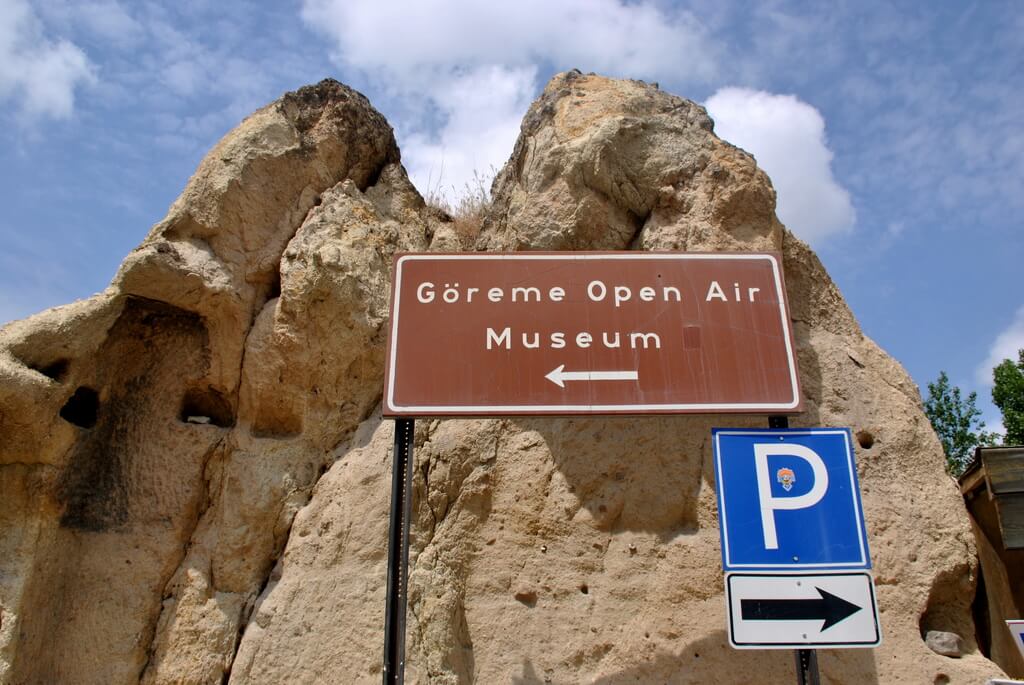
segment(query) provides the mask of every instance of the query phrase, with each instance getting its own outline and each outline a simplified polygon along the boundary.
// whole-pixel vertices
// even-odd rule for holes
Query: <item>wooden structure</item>
[[[1000,538],[1003,550],[1024,550],[1024,446],[986,447],[976,449],[974,462],[959,479],[961,491],[973,513],[974,507],[969,505],[975,497],[986,495],[993,505]]]
[[[977,593],[973,606],[977,641],[983,654],[997,663],[1011,676],[1024,679],[1024,660],[1005,624],[1005,620],[1024,618],[1024,446],[977,448],[973,462],[959,479],[959,485],[972,520],[980,563],[980,570]]]

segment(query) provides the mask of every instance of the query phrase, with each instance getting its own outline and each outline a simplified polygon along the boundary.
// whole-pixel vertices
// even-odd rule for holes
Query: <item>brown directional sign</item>
[[[385,378],[384,416],[543,415],[683,413],[798,413],[802,405],[780,257],[770,253],[611,253],[528,253],[400,254],[395,258],[390,329]]]

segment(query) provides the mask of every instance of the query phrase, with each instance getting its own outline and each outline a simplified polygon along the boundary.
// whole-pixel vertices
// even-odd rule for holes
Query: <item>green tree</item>
[[[993,403],[1001,410],[1005,432],[1004,444],[1013,445],[1019,445],[1024,444],[1024,348],[1018,351],[1018,361],[1015,363],[1007,358],[993,369],[993,375],[994,383],[992,393]]]
[[[976,406],[976,393],[972,392],[964,399],[959,387],[950,384],[947,374],[942,370],[934,383],[928,383],[928,396],[925,401],[925,411],[943,447],[947,462],[947,469],[954,477],[958,477],[972,461],[974,450],[977,446],[995,443],[996,436],[983,430],[986,425],[980,419],[981,413]]]

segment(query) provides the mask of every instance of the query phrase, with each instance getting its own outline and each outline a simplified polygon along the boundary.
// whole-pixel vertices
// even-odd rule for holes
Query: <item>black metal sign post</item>
[[[820,685],[820,679],[816,651],[812,649],[799,649],[794,651],[798,685]],[[771,415],[768,420],[769,428],[776,429],[783,429],[789,427],[788,417],[781,415]]]
[[[399,418],[395,420],[394,433],[393,472],[389,530],[383,681],[384,685],[400,685],[404,682],[406,617],[408,577],[409,533],[411,513],[413,457],[414,418]]]
[[[798,685],[820,685],[816,650],[810,649],[800,649],[795,651],[795,656]]]

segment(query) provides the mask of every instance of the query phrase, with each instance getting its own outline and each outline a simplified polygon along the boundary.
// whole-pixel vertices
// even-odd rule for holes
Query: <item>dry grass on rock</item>
[[[427,205],[442,212],[452,220],[456,233],[464,243],[472,243],[480,233],[484,216],[492,204],[490,185],[496,172],[492,167],[490,172],[482,174],[474,170],[472,180],[465,183],[461,191],[450,185],[450,192],[438,184],[429,188],[424,199]]]

